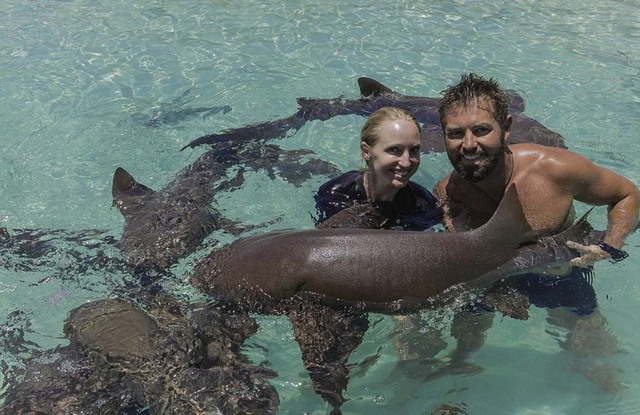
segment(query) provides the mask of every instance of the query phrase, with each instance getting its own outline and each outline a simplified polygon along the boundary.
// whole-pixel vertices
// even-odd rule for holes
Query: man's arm
[[[621,249],[627,236],[634,231],[638,223],[640,208],[640,192],[634,183],[610,170],[598,166],[589,160],[577,154],[564,150],[559,160],[559,166],[564,171],[559,174],[559,178],[565,182],[572,191],[574,199],[588,204],[600,206],[608,204],[608,223],[604,243],[616,249]],[[596,246],[585,247],[576,243],[568,245],[578,250],[582,256],[573,260],[571,264],[584,266],[589,265],[598,260],[608,258],[612,256],[600,247]]]
[[[640,209],[640,192],[635,184],[629,180],[609,170],[596,165],[582,156],[575,155],[568,161],[574,176],[573,182],[574,198],[579,201],[593,205],[608,205],[608,224],[605,239],[606,243],[618,249],[622,247],[626,238],[635,228],[638,222]]]
[[[595,184],[595,192],[600,191],[605,203],[608,205],[608,224],[604,242],[614,248],[621,249],[624,245],[625,240],[630,233],[634,231],[638,223],[640,207],[640,192],[635,184],[627,179],[601,167],[596,167],[599,170],[598,179]],[[576,199],[590,204],[590,196],[583,200],[577,196]]]

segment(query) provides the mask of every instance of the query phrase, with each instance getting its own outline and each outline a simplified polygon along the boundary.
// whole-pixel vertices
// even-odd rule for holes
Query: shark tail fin
[[[485,225],[488,230],[487,234],[500,240],[506,241],[515,247],[531,242],[535,242],[538,235],[531,227],[527,220],[522,207],[515,184],[511,184],[507,189],[503,198],[494,214],[491,218]]]
[[[376,97],[385,94],[393,93],[394,91],[389,88],[381,83],[371,78],[365,77],[360,77],[358,80],[359,89],[362,97],[366,98],[371,96]]]
[[[132,199],[136,199],[142,196],[153,194],[153,190],[137,182],[125,169],[118,167],[114,173],[112,187],[113,206],[115,206],[124,214]]]

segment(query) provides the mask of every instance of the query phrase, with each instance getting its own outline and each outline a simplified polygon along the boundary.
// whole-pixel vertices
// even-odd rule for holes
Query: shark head
[[[139,183],[124,169],[119,168],[114,172],[112,191],[113,203],[125,217],[125,223],[120,245],[126,263],[134,268],[155,269],[164,269],[195,250],[209,233],[215,228],[216,220],[209,206],[210,198],[189,189],[180,189],[179,183],[175,183],[171,186],[158,193]]]

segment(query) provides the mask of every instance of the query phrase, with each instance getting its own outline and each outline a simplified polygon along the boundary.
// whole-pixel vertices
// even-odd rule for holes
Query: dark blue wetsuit
[[[387,202],[376,202],[375,204],[389,219],[387,228],[400,228],[405,230],[422,231],[442,223],[443,212],[436,198],[425,188],[415,183],[410,181],[406,187],[400,188],[393,201]],[[367,203],[367,197],[363,181],[365,173],[358,171],[350,171],[323,184],[315,195],[316,207],[318,213],[317,224],[324,222],[332,216],[344,209],[354,205]]]

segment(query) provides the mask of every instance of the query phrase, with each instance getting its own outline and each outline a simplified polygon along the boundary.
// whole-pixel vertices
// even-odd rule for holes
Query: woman
[[[371,114],[361,129],[361,153],[367,167],[360,171],[350,171],[323,184],[319,189],[315,197],[318,215],[317,226],[321,228],[335,227],[388,228],[423,231],[442,223],[443,213],[437,200],[428,190],[410,180],[420,166],[420,147],[421,129],[413,114],[406,110],[390,107],[384,107]],[[438,331],[427,330],[423,332],[423,325],[418,318],[410,316],[394,316],[395,329],[392,335],[392,340],[401,361],[417,357],[433,357],[442,350],[443,344]],[[369,209],[369,202],[374,209]]]
[[[413,114],[405,110],[391,107],[383,107],[371,114],[361,129],[361,153],[366,165],[365,170],[348,172],[323,184],[319,189],[315,197],[318,214],[317,225],[321,224],[337,213],[354,205],[371,203],[376,210],[387,218],[383,227],[410,230],[425,230],[442,222],[442,211],[436,198],[426,189],[410,180],[420,166],[420,145],[421,129]]]

